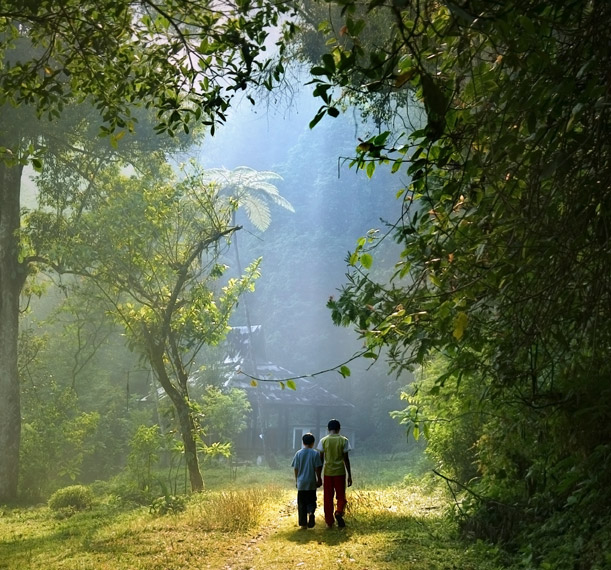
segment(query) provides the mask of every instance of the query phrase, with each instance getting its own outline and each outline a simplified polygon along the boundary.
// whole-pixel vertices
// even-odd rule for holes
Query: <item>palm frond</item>
[[[290,202],[280,195],[278,188],[269,181],[284,180],[279,174],[271,171],[258,171],[246,166],[240,166],[232,170],[224,168],[214,168],[206,170],[202,176],[204,182],[218,185],[220,193],[237,200],[238,206],[244,208],[249,219],[258,230],[263,231],[268,228],[271,221],[270,203],[272,203],[292,212],[295,211]]]
[[[252,195],[245,195],[241,201],[240,205],[243,206],[248,217],[252,224],[260,231],[265,231],[269,226],[271,222],[271,215],[268,203]]]

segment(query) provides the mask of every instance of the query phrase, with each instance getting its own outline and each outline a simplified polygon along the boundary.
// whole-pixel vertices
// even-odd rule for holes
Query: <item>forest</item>
[[[542,0],[298,0],[96,0],[1,0],[0,16],[0,568],[353,568],[602,570],[611,566],[611,78],[610,3],[600,0],[549,3]],[[324,437],[328,419],[338,417],[350,442],[355,485],[348,491],[347,529],[325,533],[320,490],[317,528],[299,534],[291,462],[305,432]]]

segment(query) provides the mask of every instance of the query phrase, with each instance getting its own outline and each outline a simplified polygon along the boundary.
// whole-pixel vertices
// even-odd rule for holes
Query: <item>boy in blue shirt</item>
[[[322,461],[319,453],[313,447],[315,442],[315,438],[311,433],[307,433],[302,436],[303,448],[296,453],[291,464],[294,470],[296,485],[298,491],[297,498],[299,526],[303,529],[311,528],[315,526],[315,518],[314,513],[316,509],[316,488],[322,486],[322,480],[321,476],[322,468]]]

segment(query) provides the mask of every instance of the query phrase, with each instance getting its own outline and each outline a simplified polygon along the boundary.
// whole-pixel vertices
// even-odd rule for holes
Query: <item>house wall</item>
[[[349,438],[352,447],[355,448],[355,431],[351,426],[352,407],[338,411],[322,406],[263,406],[261,415],[254,404],[248,427],[236,440],[236,453],[242,457],[255,457],[264,454],[264,437],[269,450],[275,454],[287,455],[293,453],[302,447],[301,437],[305,433],[312,433],[316,438],[316,443],[328,433],[327,424],[330,418],[339,417],[342,424],[341,434]]]

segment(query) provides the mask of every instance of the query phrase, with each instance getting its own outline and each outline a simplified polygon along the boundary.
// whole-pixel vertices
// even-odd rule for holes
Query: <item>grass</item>
[[[381,470],[380,461],[354,457],[355,486],[349,490],[349,508],[346,516],[347,528],[326,530],[319,506],[316,528],[304,531],[297,526],[294,484],[290,469],[275,471],[254,467],[241,468],[235,481],[220,487],[222,473],[214,475],[219,480],[204,493],[190,497],[185,512],[162,516],[152,514],[147,507],[126,508],[104,497],[91,510],[79,512],[68,518],[59,518],[46,507],[0,511],[0,569],[90,570],[167,570],[190,569],[239,570],[264,569],[329,570],[351,568],[362,570],[404,569],[409,570],[499,570],[495,552],[480,544],[468,544],[460,541],[453,525],[444,515],[446,499],[440,491],[411,485],[411,479],[405,480],[405,458],[398,462],[385,462],[384,484],[374,487],[373,474]],[[365,484],[358,483],[361,475]]]

